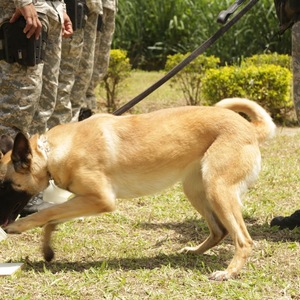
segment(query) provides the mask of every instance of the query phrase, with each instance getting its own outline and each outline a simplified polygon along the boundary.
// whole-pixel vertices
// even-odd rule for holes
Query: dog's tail
[[[228,98],[222,100],[218,102],[215,106],[221,107],[232,110],[239,113],[243,113],[247,115],[250,119],[251,124],[254,126],[256,133],[258,141],[261,143],[268,139],[273,137],[275,135],[276,127],[270,116],[265,109],[255,102],[247,99],[241,98]]]

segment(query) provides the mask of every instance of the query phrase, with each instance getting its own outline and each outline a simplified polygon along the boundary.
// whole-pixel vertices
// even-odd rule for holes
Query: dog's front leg
[[[50,262],[54,257],[54,252],[51,246],[51,236],[53,232],[58,224],[56,223],[48,223],[50,224],[46,224],[44,228],[44,234],[42,248],[44,259],[48,262]]]
[[[8,233],[21,233],[36,227],[40,227],[50,223],[60,223],[67,220],[77,218],[84,216],[88,216],[95,215],[105,212],[112,212],[115,208],[115,199],[107,197],[104,198],[103,195],[99,196],[90,196],[76,196],[68,201],[64,203],[53,206],[28,216],[20,219],[8,225],[4,230]]]

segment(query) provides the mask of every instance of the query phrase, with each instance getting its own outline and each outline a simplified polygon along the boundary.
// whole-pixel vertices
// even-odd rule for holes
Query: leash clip
[[[237,9],[245,0],[238,0],[230,6],[227,10],[222,10],[219,14],[217,20],[218,23],[225,24],[228,20],[231,14],[233,14]]]

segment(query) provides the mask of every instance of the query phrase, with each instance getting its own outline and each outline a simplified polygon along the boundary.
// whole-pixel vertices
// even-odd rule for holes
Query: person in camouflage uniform
[[[16,0],[12,1],[0,0],[0,24],[7,19],[14,23],[22,14],[26,22],[24,33],[28,39],[32,36],[39,37],[43,26],[47,29],[48,35],[47,43],[44,56],[44,61],[33,66],[25,66],[18,63],[8,63],[4,60],[0,60],[0,104],[1,108],[0,113],[0,136],[7,134],[14,137],[19,130],[25,133],[43,133],[46,127],[46,122],[53,110],[56,98],[57,83],[58,77],[58,68],[60,60],[60,46],[62,34],[67,35],[72,34],[72,25],[69,18],[65,12],[64,2],[58,1],[51,1],[35,0],[34,3],[30,0]],[[28,206],[32,213],[49,206],[39,199],[34,198],[29,201]]]
[[[292,32],[292,44],[293,70],[293,96],[294,104],[299,124],[300,124],[300,20],[293,25]]]
[[[292,27],[292,53],[293,75],[293,101],[299,125],[300,123],[300,5],[299,0],[274,0],[276,12],[280,22],[280,32],[282,33],[289,28]],[[296,227],[300,227],[300,210],[297,210],[289,216],[277,216],[272,219],[270,223],[270,227],[276,226],[280,229],[288,229],[292,230]]]
[[[92,47],[94,38],[93,34],[97,25],[97,21],[98,15],[103,13],[101,0],[86,0],[86,4],[87,10],[84,27],[76,29],[71,37],[62,40],[62,57],[60,66],[60,70],[58,90],[56,106],[54,111],[48,123],[49,128],[50,128],[56,125],[66,123],[71,121],[73,114],[72,112],[71,95],[72,90],[75,83],[75,77],[80,67],[82,72],[88,73],[90,70],[82,70],[85,66],[81,66],[82,60],[84,43],[88,43],[85,49],[86,53],[84,61],[87,61],[86,68],[90,68],[91,57],[88,56],[94,54],[89,51],[89,47]],[[80,91],[74,89],[73,94],[74,98],[80,97],[79,93]],[[84,77],[89,75],[84,75]],[[75,104],[76,100],[74,100]]]
[[[90,3],[90,0],[87,0],[86,4],[89,11],[86,23],[84,29],[82,54],[77,71],[75,75],[75,82],[72,89],[70,98],[72,107],[73,115],[75,115],[79,110],[81,106],[85,104],[85,96],[92,76],[94,61],[95,48],[96,38],[98,19],[99,15],[103,15],[102,1],[98,0],[99,5],[96,10],[95,2]]]
[[[26,67],[22,66],[17,63],[12,64],[8,63],[4,60],[0,60],[0,71],[1,75],[0,82],[0,103],[1,107],[0,114],[0,135],[7,134],[14,137],[18,131],[28,132],[29,126],[31,124],[35,109],[40,96],[43,65],[39,64],[33,67]],[[2,0],[0,2],[0,23],[6,20],[12,19],[16,21],[20,15],[24,15],[28,27],[26,34],[29,37],[34,34],[38,38],[42,28],[42,24],[37,15],[37,11],[34,5],[26,2],[24,3],[21,1],[17,2]],[[48,20],[46,16],[42,21],[45,26]],[[44,9],[46,8],[41,6],[40,11]]]
[[[94,90],[96,86],[106,73],[109,61],[109,56],[115,25],[116,0],[105,0],[92,2],[89,0],[86,3],[89,12],[87,18],[85,28],[77,29],[71,37],[67,39],[63,39],[62,48],[62,58],[60,68],[59,83],[56,107],[48,123],[50,128],[56,125],[69,122],[72,118],[79,110],[81,106],[87,106],[94,109],[96,105]],[[96,30],[98,24],[99,16],[102,16],[103,24],[101,32]],[[95,50],[91,49],[93,44],[95,44]]]
[[[61,58],[61,53],[62,37],[68,38],[73,32],[73,30],[70,32],[65,32],[65,34],[60,34],[61,30],[60,24],[56,21],[55,28],[53,23],[53,29],[48,35],[48,40],[51,42],[48,42],[47,49],[44,60],[43,83],[41,95],[39,102],[38,108],[36,111],[30,130],[32,132],[37,132],[41,133],[46,131],[50,127],[48,123],[50,118],[54,111],[57,99],[59,69]],[[68,16],[64,13],[65,18],[67,17],[68,26],[72,29],[72,25],[70,20]],[[66,11],[64,4],[63,6],[64,12]],[[66,26],[66,19],[64,24]],[[52,3],[54,1],[49,1]]]
[[[40,63],[34,66],[23,66],[16,63],[8,63],[2,59],[0,62],[0,71],[1,75],[0,88],[0,101],[1,105],[0,116],[0,134],[10,134],[13,138],[18,131],[34,133],[44,131],[46,119],[52,112],[53,100],[55,104],[55,82],[57,82],[58,73],[55,69],[60,59],[60,42],[63,25],[66,29],[65,34],[72,29],[70,21],[68,17],[65,13],[64,2],[58,1],[46,2],[42,0],[37,0],[33,3],[29,0],[18,0],[12,1],[0,0],[0,22],[13,18],[15,22],[22,14],[26,21],[27,35],[28,39],[33,33],[37,38],[41,32],[42,24],[48,29],[48,40],[45,52],[44,63]]]
[[[103,0],[103,13],[101,30],[97,30],[96,44],[94,62],[94,66],[91,80],[86,93],[86,104],[89,108],[94,110],[97,109],[97,102],[95,92],[96,87],[106,74],[108,69],[109,64],[110,52],[113,36],[115,28],[115,19],[117,7],[117,0]]]
[[[81,29],[76,29],[71,37],[63,39],[62,44],[62,54],[60,66],[58,85],[58,89],[55,109],[48,122],[49,129],[56,125],[70,122],[72,118],[72,108],[70,98],[71,91],[75,81],[75,74],[79,66],[80,59],[82,54],[83,42],[83,28],[79,28]]]

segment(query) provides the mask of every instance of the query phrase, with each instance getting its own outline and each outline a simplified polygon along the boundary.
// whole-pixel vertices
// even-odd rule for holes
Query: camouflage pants
[[[73,86],[70,99],[71,99],[72,109],[74,116],[80,108],[80,107],[85,105],[85,96],[92,76],[94,60],[95,46],[97,27],[98,13],[89,13],[84,29],[83,44],[82,55],[80,60],[79,67],[76,73],[75,78],[75,82]]]
[[[41,94],[42,82],[43,62],[35,66],[31,67],[22,66],[17,63],[8,63],[1,59],[0,64],[0,135],[4,134],[8,134],[14,137],[18,131],[28,132]],[[15,10],[13,3],[5,2],[7,3],[0,2],[0,22],[11,17]],[[46,16],[43,20],[47,20]]]
[[[74,85],[75,79],[75,75],[78,69],[83,47],[83,29],[77,29],[70,38],[63,38],[62,43],[62,51],[60,67],[59,73],[58,88],[56,104],[54,111],[51,117],[48,122],[48,127],[50,128],[56,125],[70,122],[72,115],[72,108],[70,98],[72,89]]]
[[[92,77],[86,94],[86,100],[87,106],[93,109],[97,109],[97,104],[96,97],[94,92],[96,87],[106,74],[108,69],[109,64],[110,52],[113,36],[115,28],[115,11],[104,7],[103,10],[103,27],[101,33],[99,30],[97,33],[95,50],[94,65]]]
[[[42,87],[41,95],[38,104],[32,123],[30,127],[30,134],[38,133],[42,133],[46,131],[47,127],[47,122],[54,110],[56,101],[58,84],[59,68],[61,56],[61,45],[62,39],[61,28],[61,24],[49,18],[49,26],[47,46],[45,52],[43,73],[42,82],[43,82]]]
[[[293,25],[292,32],[292,48],[293,68],[293,100],[299,124],[300,122],[300,21],[299,21]]]

